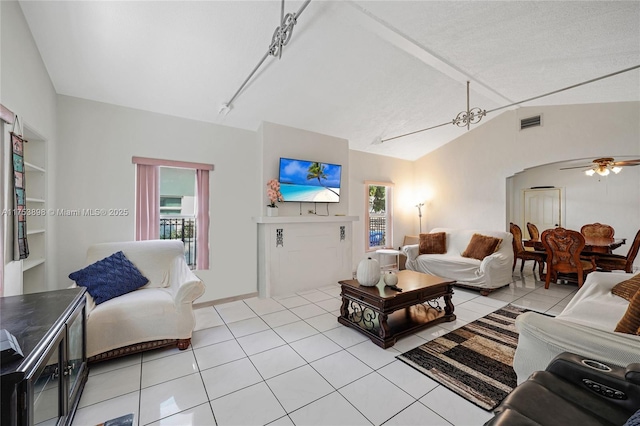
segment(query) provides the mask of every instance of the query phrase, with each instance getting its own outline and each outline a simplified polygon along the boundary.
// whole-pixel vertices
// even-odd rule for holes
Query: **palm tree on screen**
[[[337,195],[340,195],[330,188],[326,186],[322,183],[322,179],[326,179],[327,177],[325,170],[325,166],[318,162],[314,162],[309,166],[307,176],[307,180],[317,179],[321,186]]]

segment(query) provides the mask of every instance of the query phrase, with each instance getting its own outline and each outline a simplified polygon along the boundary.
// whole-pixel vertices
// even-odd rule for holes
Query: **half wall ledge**
[[[254,222],[263,224],[292,223],[321,223],[344,222],[351,222],[360,220],[358,216],[353,216],[335,215],[329,216],[307,215],[303,215],[301,216],[284,216],[268,217],[270,216],[253,217]]]

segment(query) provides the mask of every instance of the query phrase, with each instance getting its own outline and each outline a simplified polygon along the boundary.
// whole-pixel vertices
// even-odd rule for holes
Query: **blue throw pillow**
[[[640,408],[635,414],[630,417],[624,425],[625,426],[640,426]]]
[[[128,260],[122,251],[120,251],[108,257],[94,263],[80,270],[70,274],[69,278],[76,282],[77,285],[85,287],[94,300],[97,305],[116,297],[133,291],[143,286],[148,283],[148,279],[142,275],[135,265]]]

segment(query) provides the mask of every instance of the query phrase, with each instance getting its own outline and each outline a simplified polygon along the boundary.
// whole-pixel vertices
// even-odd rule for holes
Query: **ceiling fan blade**
[[[578,169],[583,168],[591,168],[595,165],[591,164],[588,164],[590,165],[584,165],[580,166],[570,167],[560,168],[560,170]]]
[[[615,166],[621,166],[619,167],[628,166],[633,166],[640,165],[640,159],[636,159],[638,160],[633,160],[619,161],[612,164]]]

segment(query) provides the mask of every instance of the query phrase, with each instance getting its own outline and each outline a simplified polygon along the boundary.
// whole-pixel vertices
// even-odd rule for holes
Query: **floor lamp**
[[[422,222],[421,217],[422,219],[422,214],[421,209],[424,205],[424,203],[418,203],[415,207],[419,208],[418,209],[419,223],[419,232],[422,233],[421,222]]]

